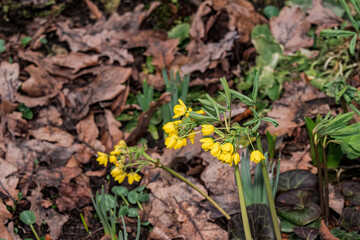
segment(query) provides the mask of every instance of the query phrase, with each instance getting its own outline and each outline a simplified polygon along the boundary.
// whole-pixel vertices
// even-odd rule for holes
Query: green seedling
[[[52,52],[48,44],[48,42],[46,38],[44,37],[40,39],[40,43],[45,47],[48,54],[51,54]]]
[[[153,74],[155,71],[155,67],[152,63],[152,56],[148,56],[146,57],[146,61],[143,65],[142,63],[143,72],[146,74]]]
[[[127,196],[129,192],[127,188],[122,186],[114,186],[112,189],[112,191],[115,195],[120,196],[127,206],[129,206],[129,202],[127,201],[125,197]]]
[[[89,235],[90,237],[91,235],[91,231],[89,231],[87,224],[82,213],[80,213],[80,217],[84,227],[86,231]]]
[[[163,125],[171,121],[172,121],[172,117],[174,114],[173,110],[175,105],[178,103],[178,99],[181,99],[185,104],[186,102],[189,86],[190,77],[189,75],[185,75],[183,79],[181,79],[179,70],[176,74],[176,76],[174,76],[174,72],[172,69],[170,75],[170,80],[168,76],[165,68],[164,68],[162,73],[166,88],[166,92],[168,92],[172,93],[172,97],[170,102],[169,103],[162,106],[163,124]]]
[[[34,225],[36,221],[36,217],[33,211],[27,210],[28,211],[23,211],[20,215],[20,220],[25,224],[29,226],[30,226],[31,229],[37,240],[41,240],[40,239],[38,235],[33,226],[33,223]]]
[[[0,54],[6,51],[5,40],[1,39],[0,40]]]
[[[145,202],[149,200],[149,194],[145,193],[144,194],[145,186],[140,186],[129,192],[128,196],[127,194],[128,201],[132,204],[137,204],[140,210],[143,211],[143,207],[142,207],[141,203]]]
[[[33,113],[30,108],[25,105],[24,103],[20,103],[18,107],[19,110],[22,114],[22,116],[24,119],[31,120],[33,119]]]
[[[276,146],[277,136],[276,134],[272,135],[269,131],[266,131],[266,135],[268,143],[268,151],[270,159],[274,159],[275,151]]]
[[[24,48],[31,42],[32,38],[28,36],[26,36],[21,39],[21,44]]]

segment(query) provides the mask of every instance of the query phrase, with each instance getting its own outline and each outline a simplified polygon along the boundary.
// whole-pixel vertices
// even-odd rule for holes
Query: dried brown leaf
[[[65,55],[55,56],[51,58],[51,62],[59,66],[67,68],[72,69],[72,73],[75,74],[76,73],[81,69],[97,65],[99,56],[97,55],[91,55],[79,52],[72,52],[69,54]]]
[[[279,127],[275,127],[271,125],[267,128],[271,134],[277,134],[278,136],[286,134],[289,136],[293,135],[295,129],[304,125],[304,117],[314,118],[318,114],[326,115],[330,110],[328,103],[329,102],[325,94],[319,91],[303,79],[301,81],[285,82],[284,87],[284,93],[282,98],[273,103],[273,109],[268,113],[268,117],[274,118],[279,123]]]
[[[307,19],[311,24],[315,24],[318,25],[316,32],[318,35],[323,30],[329,28],[335,27],[340,25],[342,21],[342,19],[337,16],[336,16],[334,12],[328,8],[325,8],[322,3],[322,0],[313,0],[313,8],[307,11],[308,14]]]
[[[11,213],[9,212],[3,202],[0,199],[0,238],[8,240],[13,240],[13,238],[9,232],[8,231],[8,230],[4,225],[5,220],[7,219],[11,219],[12,217]]]
[[[39,97],[57,93],[61,90],[63,83],[62,81],[53,77],[49,75],[47,71],[40,67],[37,67],[33,65],[28,66],[24,69],[30,74],[30,78],[25,81],[22,85],[22,90],[28,94],[32,97]]]
[[[18,63],[15,63],[11,64],[6,61],[2,61],[0,65],[0,95],[2,100],[6,100],[12,102],[16,101],[15,100],[15,96],[14,95],[17,91],[18,87],[22,84],[21,83],[18,79],[20,71]]]
[[[60,129],[61,128],[46,126],[48,127],[41,127],[37,129],[35,129],[29,130],[29,134],[36,138],[36,139],[49,141],[50,142],[57,142],[60,146],[67,147],[71,146],[74,140],[74,136]]]
[[[181,66],[181,70],[182,74],[188,74],[195,71],[205,72],[210,65],[211,61],[215,61],[226,57],[226,53],[232,48],[234,40],[238,37],[237,33],[234,31],[227,33],[223,39],[221,39],[219,43],[210,43],[206,44],[200,43],[197,46],[197,50],[195,55],[189,57],[187,64]]]
[[[271,31],[273,35],[278,42],[283,45],[285,49],[285,53],[292,53],[302,48],[309,47],[313,45],[313,38],[309,37],[307,34],[310,29],[311,25],[307,18],[305,13],[298,7],[284,7],[280,12],[279,16],[271,18],[270,23]]]
[[[123,132],[120,130],[121,124],[120,122],[116,120],[113,114],[110,110],[104,110],[105,114],[106,124],[106,131],[102,137],[102,141],[105,146],[107,150],[112,150],[115,145],[119,143],[119,141],[123,139]]]

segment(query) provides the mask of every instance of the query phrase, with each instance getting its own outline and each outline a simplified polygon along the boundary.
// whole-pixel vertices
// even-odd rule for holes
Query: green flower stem
[[[143,211],[143,208],[140,202],[138,201],[137,200],[137,204],[140,210]]]
[[[324,216],[324,191],[323,186],[322,171],[321,166],[319,153],[318,149],[318,145],[314,140],[314,149],[316,162],[318,173],[319,190],[320,200],[321,216]],[[314,138],[316,136],[313,136],[313,140]]]
[[[240,206],[242,219],[245,236],[245,238],[246,240],[250,240],[252,239],[249,222],[247,213],[246,206],[245,202],[243,189],[242,186],[240,173],[238,164],[234,164],[235,176],[237,186],[238,190]]]
[[[198,192],[203,196],[211,203],[212,203],[214,207],[220,211],[225,217],[228,221],[229,220],[231,219],[230,215],[225,212],[214,200],[199,188],[187,179],[175,171],[161,164],[157,161],[152,158],[147,154],[144,152],[142,152],[142,155],[147,159],[153,163],[156,167],[159,167],[166,171],[175,177],[189,185],[191,187]]]
[[[274,228],[275,234],[277,240],[281,240],[281,232],[279,224],[275,205],[271,187],[268,173],[266,163],[264,159],[263,158],[260,162],[261,164],[264,181],[266,189],[269,206],[272,220]],[[263,153],[263,150],[261,144],[260,138],[257,138],[257,149]]]
[[[325,189],[324,198],[324,205],[325,215],[324,220],[327,227],[329,223],[329,198],[328,181],[329,183],[328,176],[327,161],[326,150],[326,146],[324,145],[322,145],[322,151],[324,170],[324,191]]]
[[[129,206],[129,203],[124,196],[121,196],[121,197],[127,206]]]
[[[166,171],[171,174],[175,177],[189,185],[191,187],[198,192],[203,196],[211,203],[212,203],[214,207],[220,211],[225,217],[228,220],[232,219],[231,218],[214,200],[199,188],[191,182],[181,175],[175,171],[163,165],[160,165],[160,168],[164,169]]]
[[[41,240],[40,239],[32,224],[30,224],[30,227],[35,236],[37,240]]]

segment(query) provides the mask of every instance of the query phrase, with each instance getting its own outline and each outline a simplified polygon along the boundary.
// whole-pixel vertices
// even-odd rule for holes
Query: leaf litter
[[[71,217],[69,213],[75,209],[86,209],[91,202],[89,192],[94,189],[92,182],[105,175],[107,170],[99,170],[93,167],[95,152],[111,150],[113,145],[124,139],[135,144],[146,132],[152,113],[161,105],[168,102],[167,95],[153,105],[148,112],[143,112],[137,120],[144,125],[138,124],[131,134],[122,132],[123,124],[115,119],[128,107],[126,103],[133,86],[145,79],[158,90],[165,89],[161,74],[162,69],[180,69],[183,74],[191,73],[195,75],[190,82],[190,86],[201,85],[212,87],[218,83],[218,78],[224,74],[231,79],[242,71],[231,66],[235,49],[241,45],[250,44],[252,28],[260,24],[269,24],[274,37],[284,48],[286,55],[311,46],[314,40],[306,35],[312,23],[317,25],[317,35],[322,29],[339,25],[343,21],[319,1],[313,1],[313,8],[306,10],[296,7],[284,7],[278,16],[268,20],[254,9],[251,3],[241,0],[216,1],[207,0],[199,5],[190,27],[190,41],[185,51],[179,50],[179,39],[168,39],[164,32],[144,29],[146,19],[160,6],[161,2],[152,2],[147,9],[141,4],[119,16],[118,12],[105,19],[91,1],[85,2],[97,19],[95,23],[82,25],[70,18],[53,22],[42,19],[34,21],[37,30],[27,31],[33,38],[27,50],[20,49],[16,39],[21,35],[13,36],[9,43],[17,49],[16,62],[11,64],[2,59],[0,65],[1,122],[3,126],[0,142],[0,166],[5,172],[0,177],[0,195],[8,206],[13,206],[18,199],[18,192],[22,192],[36,214],[38,226],[45,219],[52,239],[58,239],[62,234],[63,226]],[[164,239],[180,238],[191,239],[227,239],[227,231],[215,223],[221,216],[202,197],[184,184],[158,169],[144,169],[142,184],[148,183],[147,187],[151,192],[151,198],[144,208],[148,218],[154,228],[149,237]],[[237,194],[232,170],[213,160],[209,154],[201,151],[200,142],[193,144],[180,151],[166,150],[160,155],[150,148],[151,153],[161,159],[161,163],[174,168],[197,160],[196,166],[182,173],[211,195],[227,212],[237,214]],[[326,97],[303,79],[297,82],[285,82],[283,97],[273,103],[273,109],[267,114],[281,123],[279,128],[268,127],[269,132],[298,139],[304,124],[303,117],[314,117],[318,114],[326,114],[330,109]],[[282,159],[281,171],[295,169],[314,169],[310,162],[309,147],[303,146]],[[0,238],[13,239],[8,230],[13,228],[12,217],[0,199]],[[154,74],[144,74],[137,69],[137,48],[145,49],[141,54],[142,58],[151,57],[155,70]],[[41,51],[40,38],[55,34],[59,41],[52,57]],[[341,215],[344,201],[335,186],[331,188],[331,207]],[[34,120],[25,120],[17,109],[18,103],[24,103],[34,111]],[[51,199],[41,191],[47,188],[57,188],[58,194],[57,199]],[[245,110],[239,106],[240,120]],[[57,210],[50,208],[55,203]]]

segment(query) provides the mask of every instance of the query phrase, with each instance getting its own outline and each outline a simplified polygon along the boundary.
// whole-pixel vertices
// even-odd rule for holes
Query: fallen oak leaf
[[[56,65],[67,68],[72,69],[72,73],[74,74],[78,72],[81,69],[89,67],[95,66],[98,64],[98,60],[99,56],[97,55],[91,55],[79,52],[72,52],[69,54],[65,55],[55,56],[51,58],[51,62]]]

